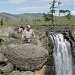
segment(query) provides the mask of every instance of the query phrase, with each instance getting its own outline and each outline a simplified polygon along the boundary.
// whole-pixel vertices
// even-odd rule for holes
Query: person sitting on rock
[[[29,24],[28,27],[27,25],[22,34],[22,38],[24,43],[30,43],[32,38],[35,38],[35,35],[33,31],[30,26]]]
[[[16,32],[18,32],[19,26],[16,26],[13,30]]]
[[[18,33],[21,33],[21,35],[24,29],[24,27],[22,25],[20,28],[19,26]]]

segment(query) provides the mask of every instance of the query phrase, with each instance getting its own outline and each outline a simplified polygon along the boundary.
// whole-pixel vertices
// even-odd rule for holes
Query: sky
[[[50,4],[49,3],[53,0],[0,0],[0,12],[5,12],[13,14],[17,14],[28,13],[46,13],[50,11]],[[60,5],[60,9],[66,10],[66,9],[70,10],[73,15],[75,15],[75,0],[56,0],[58,2],[59,1],[63,4]],[[56,15],[58,15],[58,11],[56,11]],[[59,8],[56,9],[59,10]],[[57,2],[56,5],[57,7]]]

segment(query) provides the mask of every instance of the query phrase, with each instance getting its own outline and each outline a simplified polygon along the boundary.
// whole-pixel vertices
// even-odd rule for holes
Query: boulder
[[[23,71],[21,72],[17,71],[12,73],[14,75],[34,75],[34,73],[30,71]]]
[[[21,34],[18,34],[16,31],[15,32],[13,27],[6,27],[8,28],[4,28],[0,29],[0,36],[10,36],[14,38],[21,38]]]
[[[0,35],[3,36],[9,36],[9,34],[13,32],[13,31],[12,27],[6,27],[8,28],[4,28],[0,29]]]
[[[8,60],[4,55],[3,53],[0,53],[0,63],[5,62],[9,61]]]
[[[0,52],[3,52],[8,59],[10,63],[11,62],[14,66],[15,64],[15,67],[19,68],[21,70],[33,70],[41,68],[43,65],[44,64],[47,62],[48,55],[48,51],[46,49],[39,45],[27,44],[10,44],[8,45],[2,45],[0,48]]]
[[[10,36],[14,38],[21,38],[21,34],[19,32],[19,34],[15,31],[12,33],[10,33]]]
[[[10,63],[6,64],[8,65],[2,67],[1,70],[1,72],[5,73],[13,71],[14,68],[12,64]]]

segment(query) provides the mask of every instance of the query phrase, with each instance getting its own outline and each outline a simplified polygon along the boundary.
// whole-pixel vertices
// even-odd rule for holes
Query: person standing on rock
[[[1,22],[1,26],[3,26],[3,20],[1,18],[0,24]]]
[[[34,34],[33,30],[32,30],[30,25],[27,25],[22,34],[22,38],[24,43],[30,43],[32,38],[35,38],[35,34]]]

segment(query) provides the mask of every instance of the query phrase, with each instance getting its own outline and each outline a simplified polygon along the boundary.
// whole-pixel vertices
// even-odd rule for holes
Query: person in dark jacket
[[[1,18],[0,24],[1,22],[1,26],[3,26],[3,20]]]

